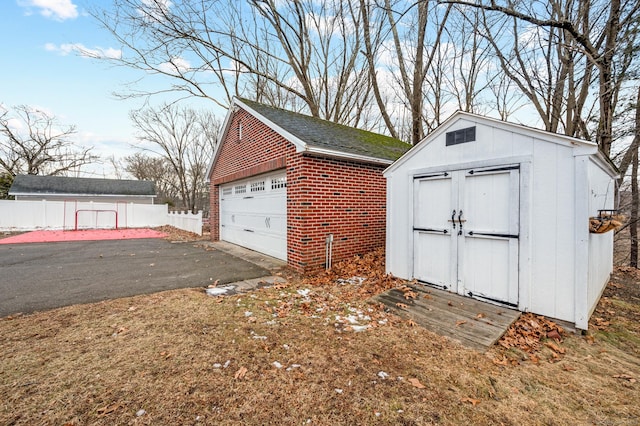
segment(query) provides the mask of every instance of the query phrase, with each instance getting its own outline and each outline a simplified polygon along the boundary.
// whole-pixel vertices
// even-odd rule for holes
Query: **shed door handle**
[[[464,211],[460,210],[458,216],[458,220],[460,227],[458,234],[458,235],[462,235],[463,233],[463,222],[462,218],[463,212]]]

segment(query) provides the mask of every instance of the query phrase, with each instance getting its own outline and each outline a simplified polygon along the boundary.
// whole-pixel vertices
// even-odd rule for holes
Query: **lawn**
[[[554,339],[541,336],[533,347],[518,347],[504,342],[484,353],[468,349],[391,314],[368,301],[373,294],[400,283],[383,275],[380,253],[337,266],[335,272],[308,278],[286,276],[288,283],[250,293],[220,298],[206,295],[204,289],[178,290],[0,319],[0,425],[90,425],[229,424],[330,425],[391,424],[395,425],[456,424],[554,425],[577,424],[636,425],[640,423],[640,281],[637,270],[618,268],[593,318],[588,335],[567,333]],[[349,279],[355,275],[367,277],[364,281]],[[526,335],[526,324],[519,325]]]

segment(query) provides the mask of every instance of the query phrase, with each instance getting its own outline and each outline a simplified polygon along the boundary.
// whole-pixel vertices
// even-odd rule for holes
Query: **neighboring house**
[[[598,234],[589,232],[590,217],[597,217],[602,210],[615,208],[617,170],[594,143],[458,111],[384,172],[388,182],[386,271],[400,278],[413,279],[463,295],[571,322],[581,329],[587,329],[589,319],[612,272],[613,258],[613,232]]]
[[[150,181],[82,178],[55,176],[17,175],[14,180],[9,192],[17,200],[79,201],[86,202],[118,203],[123,202],[141,204],[153,204],[156,195],[154,182]]]
[[[210,218],[212,239],[232,242],[287,261],[290,266],[300,272],[323,268],[328,263],[383,247],[385,239],[386,182],[381,172],[411,147],[407,144],[392,138],[242,99],[234,99],[224,122],[219,143],[207,175],[210,182]]]

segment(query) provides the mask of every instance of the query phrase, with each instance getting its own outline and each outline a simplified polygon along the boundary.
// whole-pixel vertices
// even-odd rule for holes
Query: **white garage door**
[[[220,239],[252,249],[286,261],[287,257],[287,237],[286,172],[283,170],[278,172],[245,179],[222,185],[220,189]]]

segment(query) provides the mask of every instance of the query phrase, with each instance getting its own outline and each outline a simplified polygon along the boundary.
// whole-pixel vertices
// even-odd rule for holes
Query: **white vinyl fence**
[[[113,203],[70,201],[0,200],[0,231],[26,231],[42,229],[61,230],[89,229],[132,228],[144,228],[168,225],[191,232],[202,235],[202,211],[196,214],[186,213],[169,212],[166,204],[156,205],[119,202]]]

